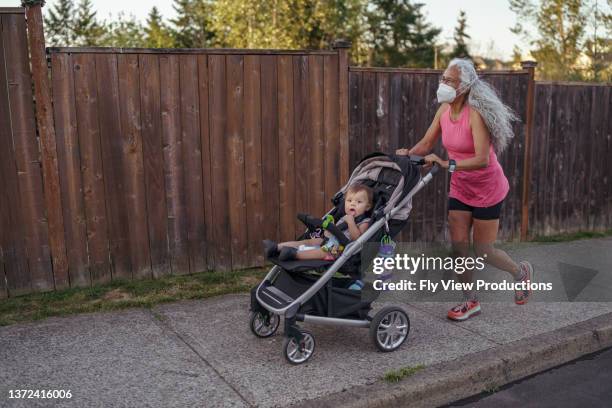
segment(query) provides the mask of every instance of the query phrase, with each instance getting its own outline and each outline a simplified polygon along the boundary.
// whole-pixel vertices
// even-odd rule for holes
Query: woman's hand
[[[409,154],[409,149],[405,148],[401,148],[396,150],[395,154],[399,156],[408,156]]]
[[[445,168],[445,169],[449,167],[449,162],[440,158],[435,154],[430,154],[426,156],[425,155],[424,159],[426,163],[426,168],[432,167],[433,163],[437,163],[440,167]]]

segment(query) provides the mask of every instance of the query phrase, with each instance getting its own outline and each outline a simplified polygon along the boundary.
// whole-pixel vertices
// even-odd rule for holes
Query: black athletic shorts
[[[472,213],[472,217],[476,219],[484,220],[488,220],[499,219],[503,200],[496,204],[488,207],[476,207],[468,205],[457,199],[453,198],[449,198],[448,207],[449,210],[468,211]]]

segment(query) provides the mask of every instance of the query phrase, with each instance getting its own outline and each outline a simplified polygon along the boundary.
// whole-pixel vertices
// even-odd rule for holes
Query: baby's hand
[[[354,216],[350,213],[345,215],[344,219],[347,224],[355,224],[355,220]]]

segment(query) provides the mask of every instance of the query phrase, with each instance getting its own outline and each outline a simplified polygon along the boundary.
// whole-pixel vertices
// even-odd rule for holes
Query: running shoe
[[[523,279],[516,282],[533,282],[534,271],[533,267],[528,261],[523,261],[518,265],[523,273]],[[520,289],[515,291],[515,303],[519,305],[526,304],[531,296],[532,292],[530,287],[525,290]]]
[[[471,300],[460,304],[454,307],[448,311],[448,318],[452,320],[459,321],[463,321],[473,316],[480,314],[481,310],[480,303],[476,300]]]

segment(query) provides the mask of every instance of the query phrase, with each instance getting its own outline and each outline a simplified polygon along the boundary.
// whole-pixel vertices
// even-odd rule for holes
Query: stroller
[[[302,213],[297,216],[304,223],[307,229],[299,239],[306,239],[315,234],[321,234],[323,228],[332,233],[345,248],[339,257],[333,261],[321,260],[298,260],[282,261],[275,257],[268,258],[274,265],[262,282],[251,290],[250,315],[250,329],[258,337],[265,338],[273,335],[279,327],[281,318],[284,318],[285,337],[283,345],[283,354],[290,364],[304,364],[312,355],[315,348],[315,340],[313,334],[299,327],[296,322],[307,322],[368,328],[372,341],[381,352],[390,352],[399,348],[408,336],[410,325],[409,317],[402,308],[395,306],[384,307],[371,318],[368,314],[379,293],[367,282],[361,291],[347,289],[350,284],[361,277],[362,262],[368,266],[374,256],[361,255],[365,243],[379,244],[385,234],[392,238],[405,226],[412,206],[412,197],[430,181],[438,169],[436,165],[422,178],[419,166],[424,164],[423,158],[416,156],[405,157],[374,153],[364,157],[354,170],[348,182],[332,199],[334,206],[322,220]],[[356,182],[368,185],[373,191],[373,204],[370,227],[356,240],[351,242],[334,224],[324,222],[332,216],[336,222],[344,215],[344,195],[349,186]]]

